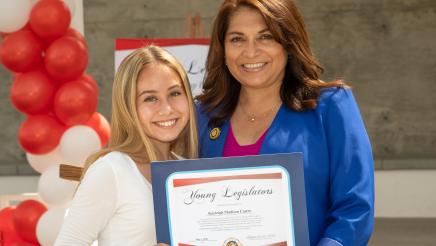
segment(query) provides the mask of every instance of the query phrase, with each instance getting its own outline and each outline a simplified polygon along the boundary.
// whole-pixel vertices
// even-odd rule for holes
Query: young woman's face
[[[141,122],[145,134],[156,144],[168,144],[177,139],[177,138],[186,126],[190,116],[189,113],[188,99],[181,80],[177,73],[172,69],[162,64],[157,63],[147,67],[142,70],[139,76],[137,84],[137,113]]]
[[[241,7],[230,17],[228,30],[225,35],[225,60],[228,68],[232,75],[240,82],[243,87],[264,88],[273,85],[277,86],[277,83],[281,84],[284,77],[287,58],[287,53],[281,44],[274,39],[265,22],[261,14],[257,10],[246,7]]]

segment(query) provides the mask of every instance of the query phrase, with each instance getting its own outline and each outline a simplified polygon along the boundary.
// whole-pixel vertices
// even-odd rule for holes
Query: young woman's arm
[[[73,199],[64,221],[63,225],[56,241],[54,245],[90,245],[98,238],[98,234],[104,229],[110,220],[115,210],[118,197],[117,182],[115,174],[110,164],[105,160],[100,159],[89,168]]]

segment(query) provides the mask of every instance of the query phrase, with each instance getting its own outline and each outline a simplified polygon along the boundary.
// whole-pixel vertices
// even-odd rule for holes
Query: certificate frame
[[[288,173],[289,177],[291,213],[293,228],[294,245],[310,245],[309,240],[307,218],[306,199],[304,181],[304,168],[301,153],[283,153],[281,154],[273,154],[253,156],[208,158],[189,160],[187,159],[183,160],[161,161],[151,163],[152,183],[155,219],[157,242],[173,245],[171,241],[168,193],[167,185],[167,180],[175,174],[182,173],[187,173],[195,171],[221,170],[222,171],[245,168],[260,168],[276,166],[280,167]]]

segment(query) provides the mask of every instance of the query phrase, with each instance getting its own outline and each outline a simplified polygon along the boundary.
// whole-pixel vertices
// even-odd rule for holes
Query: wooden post
[[[191,13],[188,13],[186,19],[186,29],[185,36],[189,38],[203,38],[205,37],[205,33],[204,26],[202,23],[202,19],[200,13],[198,13],[194,16],[193,17]]]

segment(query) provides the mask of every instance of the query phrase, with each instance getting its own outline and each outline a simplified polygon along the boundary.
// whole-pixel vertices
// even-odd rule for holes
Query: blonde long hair
[[[171,151],[186,158],[197,158],[198,154],[198,138],[196,121],[195,116],[196,114],[189,82],[187,75],[181,64],[169,53],[165,50],[156,46],[150,45],[136,50],[127,56],[120,65],[115,75],[112,94],[112,105],[111,134],[107,148],[103,149],[89,157],[86,161],[83,173],[82,174],[82,179],[88,167],[100,157],[105,155],[110,152],[115,151],[122,152],[130,156],[133,160],[147,163],[158,160],[157,150],[143,130],[136,109],[137,85],[138,77],[142,70],[156,63],[162,64],[174,70],[179,76],[182,82],[188,101],[190,117],[187,125],[180,135],[171,145]]]

